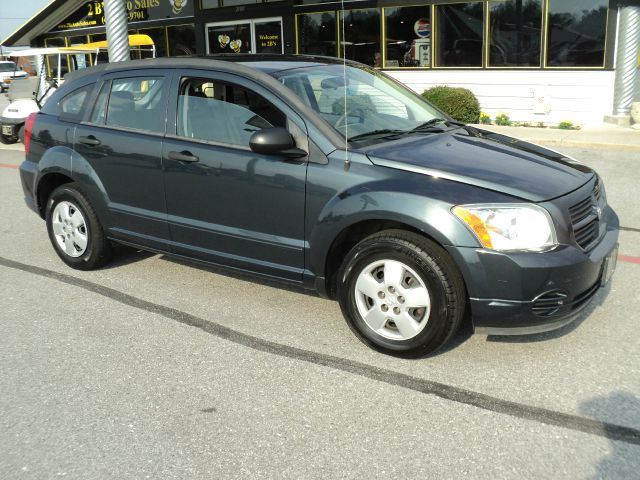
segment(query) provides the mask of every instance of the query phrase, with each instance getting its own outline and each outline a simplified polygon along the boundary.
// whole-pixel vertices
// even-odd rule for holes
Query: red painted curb
[[[640,257],[631,256],[623,255],[619,255],[618,258],[619,261],[629,263],[640,264]]]
[[[18,169],[19,167],[18,165],[10,164],[0,164],[0,168]]]

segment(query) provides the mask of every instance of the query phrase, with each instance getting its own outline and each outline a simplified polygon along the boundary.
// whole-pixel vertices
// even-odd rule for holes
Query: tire
[[[12,137],[8,137],[3,134],[0,133],[0,143],[5,144],[13,144],[17,142],[17,139]]]
[[[68,183],[56,188],[47,200],[45,215],[48,234],[54,249],[63,262],[74,269],[83,270],[90,270],[98,268],[108,262],[112,254],[111,244],[105,235],[101,224],[94,210],[86,196],[81,191],[77,183]]]
[[[391,355],[414,358],[435,352],[449,341],[461,324],[466,303],[466,292],[461,274],[448,253],[433,241],[414,233],[400,230],[387,230],[370,236],[358,243],[347,255],[340,270],[338,280],[338,294],[340,306],[348,324],[361,341],[377,350]]]

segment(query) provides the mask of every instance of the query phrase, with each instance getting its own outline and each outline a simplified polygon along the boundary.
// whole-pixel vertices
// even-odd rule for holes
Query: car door
[[[306,157],[292,161],[283,157],[255,153],[249,147],[249,139],[254,132],[269,126],[287,127],[292,132],[298,146],[308,152],[306,130],[303,121],[281,101],[259,86],[239,76],[207,71],[183,71],[174,81],[171,105],[175,105],[175,124],[164,140],[163,155],[168,219],[175,252],[207,261],[300,282],[304,266],[304,225]]]
[[[153,248],[168,249],[169,232],[166,220],[165,197],[162,168],[162,141],[165,130],[166,108],[170,84],[169,75],[159,70],[137,70],[104,76],[91,114],[75,131],[74,150],[88,162],[98,178],[106,200],[109,217],[107,225],[109,235],[118,239]]]

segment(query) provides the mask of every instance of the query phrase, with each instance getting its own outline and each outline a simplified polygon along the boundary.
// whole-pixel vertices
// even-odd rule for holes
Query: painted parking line
[[[18,169],[19,167],[19,165],[11,164],[4,164],[0,163],[0,168]]]

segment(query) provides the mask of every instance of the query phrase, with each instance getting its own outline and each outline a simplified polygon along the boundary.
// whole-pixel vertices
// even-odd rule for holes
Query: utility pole
[[[130,56],[128,36],[128,16],[124,0],[104,0],[104,7],[106,30],[108,48],[109,62],[117,62],[130,60]]]

